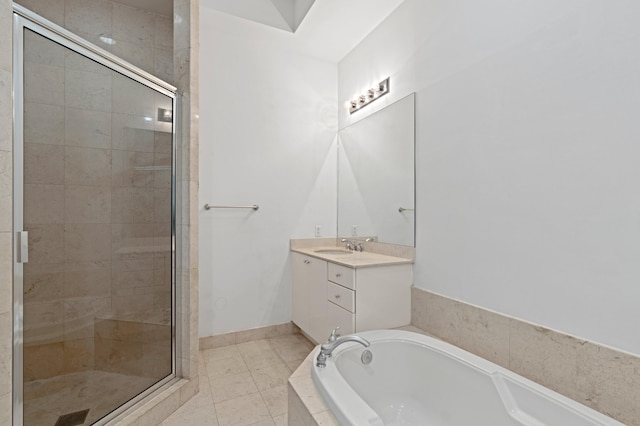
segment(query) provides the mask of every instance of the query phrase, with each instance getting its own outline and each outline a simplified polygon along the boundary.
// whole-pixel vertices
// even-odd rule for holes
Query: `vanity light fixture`
[[[352,114],[370,103],[378,99],[389,92],[389,82],[390,78],[388,77],[377,84],[376,84],[365,92],[357,97],[357,98],[350,101],[347,104],[350,114]]]

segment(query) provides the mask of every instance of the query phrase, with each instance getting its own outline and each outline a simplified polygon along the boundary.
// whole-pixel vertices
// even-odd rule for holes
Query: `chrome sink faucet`
[[[355,251],[362,252],[363,250],[363,245],[361,241],[357,243],[351,240],[347,239],[343,239],[340,241],[346,244],[346,248],[351,251]]]
[[[355,342],[359,343],[365,347],[369,347],[370,345],[369,341],[359,336],[355,335],[348,335],[343,337],[337,338],[336,335],[337,329],[340,327],[336,327],[332,332],[327,342],[321,345],[321,349],[316,361],[316,366],[323,369],[326,365],[326,359],[332,356],[332,352],[339,346],[344,343],[351,342]]]

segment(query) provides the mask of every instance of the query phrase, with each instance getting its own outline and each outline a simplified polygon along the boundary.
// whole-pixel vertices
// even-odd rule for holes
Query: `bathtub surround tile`
[[[314,414],[313,417],[318,426],[340,426],[338,421],[331,411],[325,411],[321,413]]]
[[[479,309],[473,306],[461,304],[459,313],[461,334],[460,338],[465,344],[468,351],[486,359],[503,367],[509,368],[510,334],[510,320],[504,316],[488,311]]]
[[[423,329],[444,340],[454,344],[461,342],[462,334],[462,324],[460,316],[458,314],[461,309],[460,303],[454,300],[443,297],[433,293],[423,291],[412,287],[412,319],[411,323],[417,327]]]
[[[577,386],[576,399],[580,402],[630,425],[640,425],[640,365],[640,361],[638,357],[588,342],[582,342],[577,347]]]
[[[320,413],[329,410],[313,381],[311,375],[300,375],[295,377],[291,377],[289,380],[289,384],[298,396],[303,402],[308,412],[312,414]]]
[[[640,407],[637,403],[640,399],[640,357],[590,342],[562,333],[493,312],[421,289],[413,288],[412,293],[412,325],[433,335],[469,351],[474,352],[498,364],[504,362],[504,348],[508,346],[508,364],[503,366],[542,385],[629,425],[640,425]],[[482,339],[489,343],[485,348],[479,347]],[[505,336],[505,323],[508,323],[508,340]],[[434,318],[435,314],[443,318]]]
[[[515,372],[557,392],[565,393],[570,389],[575,389],[577,376],[577,347],[580,342],[576,339],[541,327],[537,327],[514,319],[511,323],[511,340],[509,368]]]
[[[301,399],[297,394],[290,382],[288,385],[288,424],[295,425],[312,426],[316,424],[312,416]]]

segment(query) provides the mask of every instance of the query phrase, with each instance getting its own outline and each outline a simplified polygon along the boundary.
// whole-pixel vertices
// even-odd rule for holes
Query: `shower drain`
[[[88,415],[89,409],[71,413],[60,416],[56,422],[54,426],[73,426],[85,424],[84,423]]]

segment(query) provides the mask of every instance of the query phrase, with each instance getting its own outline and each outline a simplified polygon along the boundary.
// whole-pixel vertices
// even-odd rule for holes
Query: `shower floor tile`
[[[58,418],[66,414],[89,409],[89,413],[83,425],[89,425],[110,412],[112,408],[121,405],[157,381],[153,378],[132,376],[101,371],[87,371],[27,382],[24,388],[24,424],[31,426],[54,426]]]

